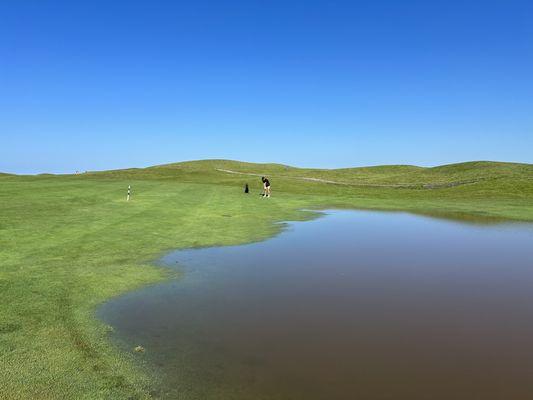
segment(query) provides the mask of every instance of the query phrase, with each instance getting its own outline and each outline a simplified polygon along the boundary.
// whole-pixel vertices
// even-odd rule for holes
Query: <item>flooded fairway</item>
[[[147,350],[141,356],[162,375],[161,397],[174,399],[371,400],[377,399],[418,400],[533,399],[533,228],[529,225],[475,225],[404,214],[355,211],[332,211],[314,221],[291,223],[281,235],[263,242],[240,246],[178,251],[163,258],[162,262],[183,272],[182,278],[130,293],[107,303],[99,311],[100,317],[115,328],[114,339],[128,351],[140,343]]]

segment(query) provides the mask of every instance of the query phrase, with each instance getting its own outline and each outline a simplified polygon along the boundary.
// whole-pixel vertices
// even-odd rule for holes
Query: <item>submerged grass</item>
[[[123,354],[108,343],[108,328],[94,318],[95,307],[110,297],[168,277],[169,272],[150,264],[157,256],[171,249],[201,246],[226,245],[262,240],[278,232],[281,227],[273,222],[311,218],[313,214],[299,210],[329,207],[382,209],[479,220],[512,220],[533,221],[533,165],[479,162],[429,168],[394,166],[336,170],[301,169],[272,164],[253,164],[219,160],[173,164],[149,168],[57,176],[52,175],[30,176],[0,175],[0,347],[0,399],[151,399],[152,380],[133,358],[143,357],[138,353]],[[258,197],[261,187],[256,175],[269,175],[273,184],[274,196],[268,200]],[[125,202],[125,190],[129,184],[133,189],[133,201]],[[245,182],[250,184],[252,192],[249,196],[241,193]]]

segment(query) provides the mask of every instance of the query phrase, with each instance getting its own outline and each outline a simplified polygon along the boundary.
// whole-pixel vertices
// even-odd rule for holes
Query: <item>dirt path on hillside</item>
[[[328,180],[319,178],[295,176],[277,175],[284,178],[308,181],[322,183],[339,185],[352,186],[379,187],[391,188],[432,189],[445,188],[468,184],[473,184],[479,182],[479,180],[439,183],[425,184],[409,184],[405,183],[395,184],[382,184],[360,183],[347,182]],[[247,173],[224,169],[216,168],[217,171],[232,174],[260,177],[264,175],[253,173]]]

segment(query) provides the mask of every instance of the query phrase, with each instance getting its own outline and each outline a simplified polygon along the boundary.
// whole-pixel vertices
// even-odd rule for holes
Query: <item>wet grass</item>
[[[510,220],[533,221],[533,166],[524,164],[472,163],[428,169],[405,166],[325,171],[292,168],[278,165],[261,165],[222,161],[204,161],[169,165],[151,168],[59,176],[24,176],[0,175],[0,291],[3,295],[0,308],[0,399],[134,399],[151,398],[153,382],[141,363],[133,362],[142,358],[142,353],[123,354],[110,345],[107,336],[108,328],[93,318],[95,307],[111,297],[132,289],[168,278],[169,272],[150,263],[165,251],[178,248],[234,244],[261,240],[278,232],[281,227],[273,222],[311,218],[312,214],[298,210],[328,207],[398,210],[476,220]],[[256,175],[269,175],[275,195],[269,199],[258,197],[261,187]],[[126,187],[132,184],[133,200],[125,202]],[[305,177],[335,181],[339,184],[308,181]],[[252,194],[244,195],[241,190],[246,182],[250,184]],[[399,183],[407,183],[409,187],[395,187]],[[219,169],[241,173],[223,172]]]

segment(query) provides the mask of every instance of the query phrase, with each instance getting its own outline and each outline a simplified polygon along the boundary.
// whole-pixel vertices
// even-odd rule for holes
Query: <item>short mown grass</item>
[[[97,305],[114,296],[169,277],[170,271],[152,265],[158,256],[172,249],[202,246],[227,245],[262,240],[277,233],[281,228],[277,221],[310,219],[314,214],[300,210],[334,207],[399,210],[438,216],[493,221],[506,220],[533,221],[533,166],[525,164],[470,163],[432,168],[401,166],[335,170],[300,169],[270,164],[263,165],[214,160],[165,165],[151,168],[89,173],[80,175],[0,176],[0,399],[142,399],[151,397],[155,382],[134,358],[140,355],[122,353],[108,342],[108,328],[93,316]],[[259,196],[261,186],[257,174],[268,175],[273,185],[273,197],[265,200]],[[133,187],[133,199],[127,203],[125,197],[128,184]],[[242,189],[245,183],[250,183],[252,193],[244,196]],[[322,179],[338,183],[311,181],[302,178]]]

